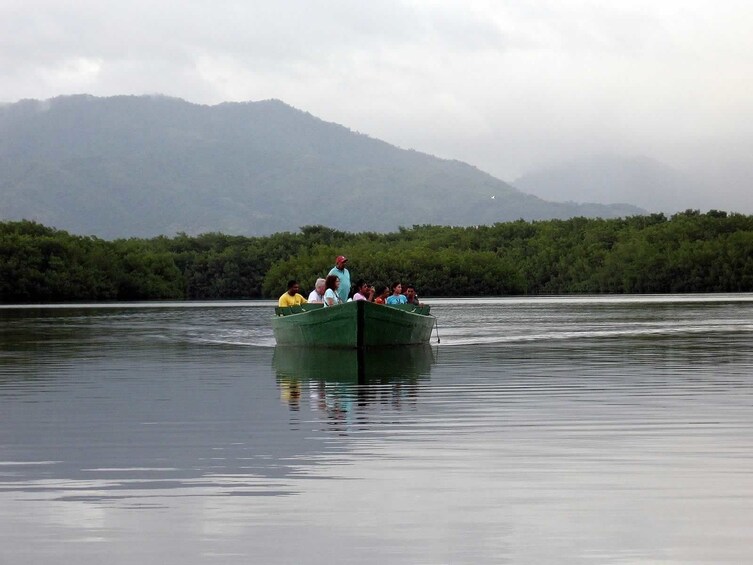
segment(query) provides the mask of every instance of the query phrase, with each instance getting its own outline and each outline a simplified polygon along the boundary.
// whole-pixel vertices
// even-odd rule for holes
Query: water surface
[[[441,343],[400,352],[367,354],[359,377],[355,354],[275,349],[269,321],[273,308],[269,302],[0,308],[0,563],[420,563],[743,563],[753,561],[753,311],[753,295],[699,296],[599,297],[432,301]]]

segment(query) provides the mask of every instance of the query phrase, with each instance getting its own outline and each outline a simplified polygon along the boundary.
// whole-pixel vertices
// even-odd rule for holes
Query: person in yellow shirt
[[[300,289],[298,281],[290,280],[287,286],[287,290],[279,299],[278,303],[279,307],[285,307],[299,305],[307,303],[307,300],[302,295],[298,293]]]

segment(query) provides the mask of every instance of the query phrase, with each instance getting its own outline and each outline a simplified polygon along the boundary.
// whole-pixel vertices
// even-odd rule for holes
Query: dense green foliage
[[[0,299],[3,303],[86,300],[185,299],[232,299],[276,297],[285,291],[287,279],[296,278],[308,292],[317,277],[326,275],[338,253],[349,256],[352,278],[387,284],[397,280],[415,283],[422,296],[482,296],[516,294],[712,292],[753,292],[753,216],[713,211],[704,214],[690,210],[668,218],[661,214],[607,220],[580,218],[532,222],[520,221],[468,228],[416,226],[388,234],[340,232],[323,226],[305,226],[299,232],[252,238],[211,233],[191,238],[183,233],[172,238],[134,239],[109,241],[73,235],[28,221],[0,223]]]

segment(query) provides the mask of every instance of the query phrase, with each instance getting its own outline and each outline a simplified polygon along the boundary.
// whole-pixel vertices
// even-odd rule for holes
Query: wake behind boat
[[[314,346],[352,348],[423,344],[428,343],[435,323],[435,317],[431,315],[429,306],[398,305],[394,306],[380,305],[360,300],[326,308],[321,304],[308,304],[286,307],[276,307],[272,325],[277,345]]]

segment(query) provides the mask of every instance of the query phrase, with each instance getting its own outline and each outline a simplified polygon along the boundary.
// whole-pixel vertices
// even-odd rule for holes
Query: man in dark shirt
[[[421,306],[423,305],[419,302],[415,287],[415,286],[410,284],[405,287],[404,292],[407,300],[407,304],[410,304],[416,306]]]

